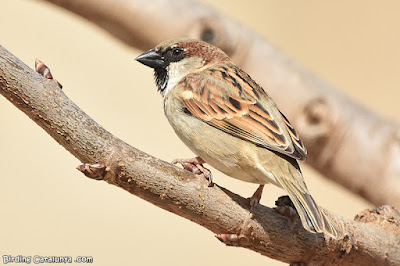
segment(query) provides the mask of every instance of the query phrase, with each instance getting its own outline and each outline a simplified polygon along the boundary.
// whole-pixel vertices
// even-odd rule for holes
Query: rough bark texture
[[[86,18],[109,32],[129,45],[146,50],[167,39],[186,36],[205,40],[220,47],[231,56],[233,60],[253,76],[272,96],[300,133],[309,152],[309,164],[323,174],[376,205],[389,204],[400,208],[400,128],[398,124],[390,122],[353,102],[339,93],[331,86],[288,58],[269,43],[247,28],[228,19],[215,11],[194,1],[168,0],[159,0],[150,2],[142,0],[45,0]],[[180,18],[178,24],[176,18]]]
[[[343,237],[337,240],[324,238],[323,234],[313,234],[304,230],[298,218],[290,219],[265,206],[259,206],[253,210],[254,214],[249,215],[249,201],[219,186],[207,187],[208,182],[201,176],[196,176],[134,148],[114,136],[100,126],[69,99],[59,87],[55,80],[45,78],[21,62],[0,45],[0,93],[33,120],[66,149],[84,163],[101,163],[109,167],[103,179],[109,183],[115,185],[160,207],[190,220],[203,226],[215,233],[231,233],[240,235],[240,241],[235,244],[255,251],[272,258],[289,263],[302,262],[313,265],[400,265],[400,254],[399,215],[398,211],[390,207],[364,212],[357,217],[358,221],[351,221],[324,210],[327,215],[341,230]]]

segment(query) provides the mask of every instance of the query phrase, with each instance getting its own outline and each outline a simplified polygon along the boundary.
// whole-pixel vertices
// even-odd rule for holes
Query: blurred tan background
[[[210,232],[195,224],[160,209],[113,186],[87,179],[74,168],[79,162],[54,141],[41,129],[0,95],[0,206],[1,210],[0,243],[0,255],[49,256],[93,256],[95,265],[249,265],[285,265],[244,249],[226,247],[217,241]],[[49,66],[55,78],[61,82],[67,95],[108,130],[137,148],[167,161],[177,158],[192,157],[191,153],[174,134],[163,114],[160,97],[153,82],[153,72],[133,60],[140,51],[129,48],[85,20],[52,6],[34,0],[0,0],[1,45],[32,67],[37,57]],[[400,17],[398,13],[400,3],[395,1],[329,1],[253,1],[203,0],[227,15],[246,24],[291,56],[339,88],[342,92],[388,118],[399,121],[398,103],[400,78]],[[310,189],[320,204],[341,215],[351,218],[360,211],[371,206],[366,202],[318,175],[303,164],[304,173]],[[214,171],[215,182],[243,196],[250,196],[257,186],[234,180]],[[262,203],[271,206],[282,191],[272,186],[265,189]]]

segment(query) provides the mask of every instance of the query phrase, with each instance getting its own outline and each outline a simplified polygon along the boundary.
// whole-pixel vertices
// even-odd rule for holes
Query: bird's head
[[[154,48],[138,56],[136,60],[141,63],[154,69],[156,85],[163,96],[165,95],[169,88],[174,87],[182,78],[203,68],[212,65],[230,61],[229,57],[220,49],[205,42],[191,39],[181,38],[162,42]]]

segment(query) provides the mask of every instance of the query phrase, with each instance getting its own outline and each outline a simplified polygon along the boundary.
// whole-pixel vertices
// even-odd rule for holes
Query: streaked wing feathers
[[[231,64],[229,67],[223,66],[215,66],[205,70],[201,73],[195,73],[187,76],[176,86],[181,86],[183,103],[192,115],[202,120],[210,125],[236,137],[249,141],[255,144],[284,154],[296,159],[306,159],[306,151],[304,146],[297,133],[286,118],[277,108],[270,98],[259,85],[254,82],[247,74],[235,66]],[[264,106],[270,101],[270,111]]]

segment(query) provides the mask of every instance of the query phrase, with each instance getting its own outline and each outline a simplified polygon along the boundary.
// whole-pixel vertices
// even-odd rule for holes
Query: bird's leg
[[[264,186],[264,184],[261,184],[250,198],[250,202],[251,210],[250,210],[251,212],[253,208],[257,206],[261,199]]]
[[[205,162],[202,158],[198,157],[194,157],[196,158],[186,159],[176,159],[171,163],[174,164],[180,163],[184,169],[191,172],[195,174],[203,174],[205,177],[209,182],[208,186],[210,187],[213,186],[213,183],[211,171],[203,166]]]

